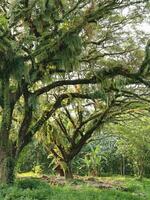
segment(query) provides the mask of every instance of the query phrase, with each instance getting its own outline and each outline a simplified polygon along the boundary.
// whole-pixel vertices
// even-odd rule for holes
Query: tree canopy
[[[119,107],[121,113],[124,106],[131,105],[137,107],[149,102],[148,93],[148,89],[150,85],[149,76],[149,64],[150,60],[149,47],[148,35],[137,27],[148,16],[149,2],[147,1],[129,0],[131,1],[109,0],[94,1],[84,0],[73,1],[71,0],[42,0],[38,1],[30,0],[18,0],[10,1],[2,0],[0,4],[0,113],[1,111],[0,120],[0,180],[3,182],[9,182],[8,177],[12,177],[13,167],[23,148],[31,141],[33,136],[37,133],[49,118],[55,114],[59,109],[65,105],[73,104],[75,99],[88,99],[97,100],[99,103],[98,109],[102,111],[91,128],[94,131],[97,127],[101,125],[102,120],[106,115],[106,121],[109,120],[109,108],[115,109]],[[8,171],[5,166],[6,160],[12,168]],[[133,98],[136,98],[137,102],[132,102]],[[142,46],[146,46],[145,51]]]

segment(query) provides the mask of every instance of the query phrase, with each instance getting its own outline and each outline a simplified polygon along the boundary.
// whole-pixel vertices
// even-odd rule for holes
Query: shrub
[[[25,179],[17,180],[14,186],[9,187],[4,185],[0,185],[0,200],[48,200],[49,198],[52,194],[51,188],[50,187],[47,183],[40,181],[37,179],[29,178],[31,179]]]
[[[31,189],[31,190],[40,188],[44,187],[42,188],[47,188],[48,187],[50,189],[48,184],[44,183],[46,182],[38,181],[40,180],[33,178],[29,178],[31,179],[21,179],[15,182],[17,183],[15,184],[18,188],[25,189]]]

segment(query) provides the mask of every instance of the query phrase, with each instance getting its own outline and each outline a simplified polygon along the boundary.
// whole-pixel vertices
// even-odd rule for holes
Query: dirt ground
[[[43,175],[42,178],[45,181],[52,185],[64,186],[69,184],[71,186],[75,189],[79,189],[83,185],[92,187],[96,188],[105,189],[116,189],[126,191],[127,189],[124,185],[122,181],[111,180],[107,180],[95,177],[90,177],[74,176],[74,179],[72,180],[68,180],[66,181],[64,177],[58,176],[47,176]]]

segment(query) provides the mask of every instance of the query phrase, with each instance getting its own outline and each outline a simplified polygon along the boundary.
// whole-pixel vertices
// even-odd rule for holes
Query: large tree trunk
[[[60,176],[64,176],[64,172],[61,166],[62,165],[57,165],[55,168],[56,173],[60,175]]]
[[[12,157],[10,153],[9,155],[10,151],[9,153],[8,149],[0,147],[0,183],[7,184],[13,183],[14,179],[14,173],[15,161]]]
[[[12,150],[10,146],[9,136],[11,127],[12,120],[13,104],[11,101],[10,94],[10,90],[9,85],[10,87],[9,78],[9,74],[6,73],[5,75],[4,73],[1,81],[2,89],[3,105],[2,110],[0,132],[0,183],[12,183],[14,178],[13,173],[14,175],[14,167],[15,165],[12,154]]]
[[[64,170],[65,177],[67,180],[72,179],[73,179],[73,175],[72,171],[71,164],[69,161],[68,164],[67,162]]]

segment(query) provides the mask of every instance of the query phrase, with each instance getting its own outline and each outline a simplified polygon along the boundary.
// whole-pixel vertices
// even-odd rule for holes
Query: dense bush
[[[48,185],[44,182],[38,180],[38,179],[31,178],[29,179],[23,179],[16,181],[15,186],[16,184],[17,188],[24,189],[29,189],[33,190],[34,189],[38,189],[43,187],[44,188],[48,188],[49,190],[49,185]]]
[[[34,179],[21,179],[23,180],[19,180],[14,184],[15,185],[10,187],[4,186],[6,185],[1,186],[0,191],[0,200],[46,200],[49,198],[47,197],[51,195],[51,189],[49,185],[41,181]]]

